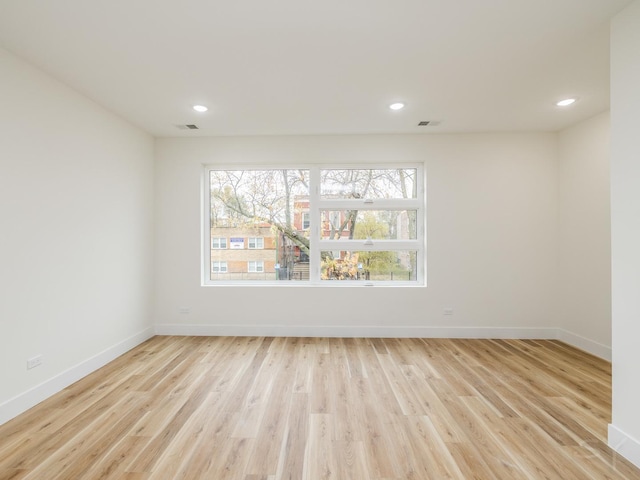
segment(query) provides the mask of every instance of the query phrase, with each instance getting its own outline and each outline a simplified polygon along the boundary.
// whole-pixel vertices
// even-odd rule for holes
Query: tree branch
[[[249,219],[257,220],[272,225],[277,230],[293,242],[303,251],[308,254],[310,253],[309,248],[309,239],[303,236],[298,235],[297,231],[288,226],[279,224],[271,219],[254,215],[250,215],[241,208],[229,203],[223,198],[217,195],[215,196],[229,209]]]

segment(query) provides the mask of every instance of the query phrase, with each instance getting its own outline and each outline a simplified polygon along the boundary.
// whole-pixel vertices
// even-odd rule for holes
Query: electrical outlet
[[[453,315],[454,311],[453,308],[449,307],[445,308],[444,309],[444,315],[450,316]]]
[[[41,365],[43,362],[43,357],[42,355],[38,355],[31,358],[27,359],[27,369],[31,369]]]

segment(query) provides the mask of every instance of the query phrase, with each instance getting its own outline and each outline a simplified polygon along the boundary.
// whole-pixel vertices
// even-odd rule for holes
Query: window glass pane
[[[339,252],[323,251],[321,255],[321,280],[381,281],[416,281],[417,251],[343,251]]]
[[[417,214],[415,210],[397,210],[384,211],[362,210],[351,210],[333,211],[323,210],[321,214],[321,239],[353,239],[362,240],[366,239],[413,240],[417,238],[416,224]]]
[[[263,170],[209,170],[211,245],[211,261],[225,261],[228,267],[224,276],[212,273],[210,280],[234,281],[241,280],[261,281],[290,280],[309,280],[309,231],[304,229],[305,213],[309,214],[309,170],[291,169],[267,169]],[[224,246],[213,240],[224,237]]]
[[[394,199],[417,198],[417,168],[399,168],[397,169],[333,169],[321,170],[321,199]]]

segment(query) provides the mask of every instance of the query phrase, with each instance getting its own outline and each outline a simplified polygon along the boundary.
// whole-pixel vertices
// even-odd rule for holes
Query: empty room
[[[640,134],[640,0],[460,0],[324,2],[82,1],[0,0],[0,479],[402,480],[407,479],[640,479],[640,347]]]

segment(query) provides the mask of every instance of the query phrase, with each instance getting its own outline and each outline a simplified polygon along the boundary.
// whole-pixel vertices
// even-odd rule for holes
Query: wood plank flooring
[[[0,479],[124,479],[303,480],[512,479],[640,479],[640,471],[605,445],[611,407],[611,364],[556,341],[415,339],[289,338],[239,337],[154,337],[124,356],[0,427]]]

